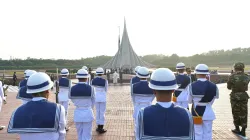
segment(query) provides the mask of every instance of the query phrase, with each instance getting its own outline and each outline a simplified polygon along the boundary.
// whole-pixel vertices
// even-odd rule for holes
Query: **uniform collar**
[[[87,84],[87,82],[78,82],[78,84]]]
[[[199,78],[196,80],[203,81],[207,81],[207,79],[205,78]]]
[[[186,75],[183,73],[177,73],[180,75]]]
[[[34,97],[33,96],[32,101],[34,101],[47,100],[46,98],[42,97]]]
[[[163,107],[166,108],[167,108],[171,107],[172,103],[171,101],[169,102],[158,102],[157,100],[157,104],[158,104]]]

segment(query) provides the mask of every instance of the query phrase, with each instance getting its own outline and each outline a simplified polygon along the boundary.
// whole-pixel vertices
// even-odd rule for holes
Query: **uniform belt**
[[[197,102],[197,104],[195,105],[201,106],[205,106],[209,103]]]
[[[80,107],[78,106],[75,108],[80,109],[91,109],[91,107]]]

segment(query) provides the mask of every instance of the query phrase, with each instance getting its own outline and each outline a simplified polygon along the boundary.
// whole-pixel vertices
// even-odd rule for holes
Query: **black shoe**
[[[236,134],[240,134],[240,131],[239,126],[235,126],[235,129],[231,130],[232,132]]]
[[[245,131],[243,131],[239,132],[240,135],[246,137],[246,135]]]
[[[105,129],[103,129],[104,125],[100,125],[100,128],[98,132],[101,134],[106,133],[108,131]]]
[[[6,126],[0,126],[0,130],[3,130],[5,127]]]
[[[240,131],[240,135],[245,137],[246,135],[245,130],[246,132],[246,127],[242,127],[242,130]]]
[[[68,131],[69,131],[69,127],[65,127],[65,130]]]
[[[101,128],[100,129],[100,125],[98,125],[96,129],[97,132],[99,132]]]

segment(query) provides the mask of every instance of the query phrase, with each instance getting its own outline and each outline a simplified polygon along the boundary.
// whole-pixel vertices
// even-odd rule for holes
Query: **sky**
[[[117,51],[118,45],[119,26],[122,35],[124,19],[125,16],[129,38],[133,48],[138,55],[157,54],[172,55],[174,52],[180,56],[188,56],[212,50],[223,49],[230,49],[240,47],[245,48],[250,46],[250,1],[246,0],[237,1],[235,0],[211,0],[207,1],[195,0],[168,0],[103,0],[76,0],[72,1],[58,0],[0,0],[0,47],[2,59],[19,58],[24,59],[28,57],[34,58],[77,59],[102,55],[114,56]]]

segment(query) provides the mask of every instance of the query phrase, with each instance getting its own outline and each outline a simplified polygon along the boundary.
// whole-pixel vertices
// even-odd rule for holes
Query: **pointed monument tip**
[[[124,15],[124,28],[126,28],[126,20]]]

